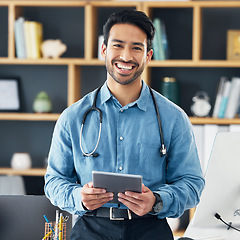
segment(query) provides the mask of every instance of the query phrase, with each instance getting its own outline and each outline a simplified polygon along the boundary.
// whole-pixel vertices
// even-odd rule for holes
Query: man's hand
[[[113,193],[107,193],[105,189],[95,188],[93,188],[93,184],[94,183],[90,182],[86,184],[85,184],[82,189],[81,191],[82,201],[83,205],[89,210],[94,210],[100,207],[109,201],[113,199]]]
[[[142,216],[150,212],[151,211],[156,199],[151,190],[147,187],[143,185],[142,186],[142,193],[139,193],[127,191],[123,194],[124,193],[119,193],[118,196],[118,200],[122,203],[138,216]]]

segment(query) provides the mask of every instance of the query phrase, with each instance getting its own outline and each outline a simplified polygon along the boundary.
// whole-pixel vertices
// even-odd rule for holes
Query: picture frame
[[[227,60],[240,60],[240,30],[228,30],[227,33]]]
[[[21,109],[20,95],[19,86],[19,79],[15,78],[0,78],[0,112],[19,112]]]

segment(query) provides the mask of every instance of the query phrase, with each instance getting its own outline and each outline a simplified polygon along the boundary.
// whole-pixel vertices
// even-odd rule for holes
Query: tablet
[[[142,176],[140,175],[127,174],[115,173],[108,172],[92,171],[93,185],[94,188],[102,188],[107,190],[107,192],[112,192],[114,193],[114,197],[112,201],[109,202],[112,203],[116,203],[121,204],[118,200],[118,193],[123,193],[126,191],[130,191],[142,193]]]

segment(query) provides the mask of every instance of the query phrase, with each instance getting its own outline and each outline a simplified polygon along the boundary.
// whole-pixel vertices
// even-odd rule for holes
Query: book
[[[227,80],[227,78],[225,77],[221,77],[220,80],[217,91],[215,102],[213,110],[212,118],[213,117],[217,118],[219,113],[220,105],[222,100],[223,94],[224,85]]]
[[[155,27],[155,35],[153,41],[153,59],[156,60],[160,60],[160,56],[159,43],[159,35],[157,34],[156,23],[156,18],[155,20],[154,18],[153,23]]]
[[[29,21],[30,38],[31,43],[32,56],[30,56],[34,59],[37,59],[41,57],[41,51],[40,51],[42,40],[42,24],[38,22],[31,21],[30,23]]]
[[[167,37],[165,24],[162,22],[161,23],[162,40],[162,44],[164,52],[165,58],[165,59],[169,59],[169,52],[168,41]]]
[[[25,59],[27,57],[26,54],[25,42],[24,29],[24,21],[25,21],[23,17],[19,17],[19,18],[15,20],[14,27],[15,41],[16,53],[16,57],[20,59]]]
[[[232,80],[231,87],[229,95],[229,97],[225,113],[224,117],[230,119],[234,118],[237,113],[239,105],[240,95],[240,78],[236,77],[235,76]]]
[[[218,116],[218,118],[224,118],[226,109],[228,102],[229,96],[231,85],[231,81],[226,81],[224,84],[223,89],[223,93],[220,105]]]
[[[25,21],[24,24],[24,31],[26,47],[27,58],[33,59],[37,59],[41,57],[41,52],[40,50],[42,41],[43,29],[42,24],[37,22],[31,21]]]
[[[30,30],[31,32],[30,27],[30,22],[28,21],[24,21],[24,34],[25,38],[26,50],[26,54],[27,58],[31,58],[29,59],[33,58],[32,55],[33,57],[32,50],[31,37]]]
[[[153,23],[155,27],[156,30],[154,39],[153,40],[153,58],[156,60],[165,60],[165,56],[162,42],[162,38],[161,25],[161,20],[159,18],[155,18],[153,21]]]

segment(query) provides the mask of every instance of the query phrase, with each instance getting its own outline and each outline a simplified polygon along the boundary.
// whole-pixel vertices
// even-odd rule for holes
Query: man
[[[45,191],[52,203],[73,214],[78,214],[79,218],[72,230],[71,240],[94,239],[119,239],[134,240],[147,239],[170,240],[174,238],[165,217],[180,217],[184,211],[197,205],[204,185],[202,174],[192,130],[188,117],[181,109],[153,90],[153,98],[149,88],[141,79],[142,72],[151,59],[153,53],[152,42],[155,31],[153,24],[143,12],[132,10],[126,10],[111,15],[104,27],[104,42],[101,51],[105,61],[107,72],[107,80],[97,93],[95,91],[87,95],[82,99],[68,108],[61,114],[54,131],[46,176]],[[94,188],[91,177],[93,170],[143,175],[142,193],[131,192],[119,193],[118,198],[120,205],[107,203],[114,198],[112,194],[103,189]],[[86,118],[83,127],[81,127],[83,115],[92,105],[96,96],[96,107],[102,111],[102,125],[100,130],[98,111],[91,111]],[[154,105],[154,98],[160,113],[164,137],[160,136],[156,112]],[[161,148],[160,139],[163,139],[167,150],[167,154],[158,150]],[[113,221],[109,218],[111,209],[114,218],[123,218],[124,220],[117,220]],[[98,141],[99,132],[101,133]]]

